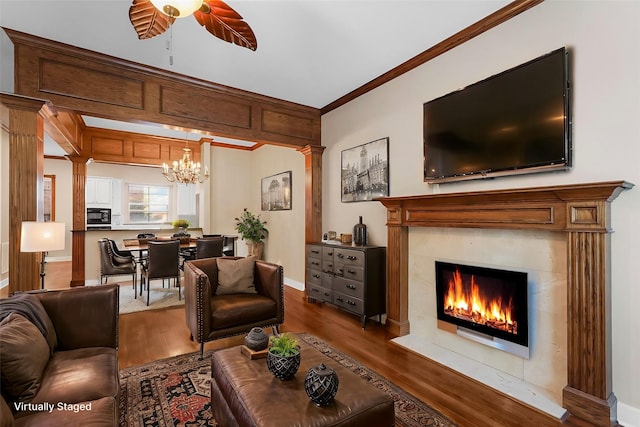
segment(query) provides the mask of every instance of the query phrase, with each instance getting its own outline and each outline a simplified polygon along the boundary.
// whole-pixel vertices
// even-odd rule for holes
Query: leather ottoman
[[[270,427],[302,426],[307,427],[336,426],[389,427],[394,425],[395,419],[393,399],[386,393],[377,389],[347,369],[303,341],[299,340],[301,351],[301,366],[292,380],[280,381],[268,371],[265,359],[252,360],[242,355],[240,346],[214,352],[212,359],[212,375],[211,388],[212,410],[218,424],[223,427],[241,426]],[[326,407],[318,407],[309,398],[304,389],[304,378],[308,370],[322,363],[334,369],[339,378],[339,387],[334,401]]]

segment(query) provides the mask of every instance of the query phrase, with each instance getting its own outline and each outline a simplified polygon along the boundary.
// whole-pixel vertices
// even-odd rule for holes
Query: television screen
[[[424,179],[429,182],[442,182],[483,178],[505,175],[567,169],[571,166],[569,91],[567,49],[561,48],[531,61],[424,104]]]

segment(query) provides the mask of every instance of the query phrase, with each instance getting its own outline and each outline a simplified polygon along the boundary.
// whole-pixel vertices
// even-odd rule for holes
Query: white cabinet
[[[97,207],[112,208],[112,181],[110,178],[96,177],[87,177],[85,191],[86,191],[85,198],[86,207]]]

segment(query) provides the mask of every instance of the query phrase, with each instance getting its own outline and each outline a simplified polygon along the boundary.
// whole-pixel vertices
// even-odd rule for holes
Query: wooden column
[[[610,240],[610,204],[622,191],[632,188],[633,184],[623,181],[608,182],[476,192],[377,198],[387,208],[388,248],[387,269],[388,330],[394,335],[405,335],[409,332],[408,313],[408,227],[453,227],[520,230],[545,230],[565,233],[568,247],[567,268],[567,357],[568,384],[563,389],[563,407],[567,409],[570,417],[598,426],[616,425],[616,398],[612,390],[612,370]]]
[[[617,401],[612,389],[611,307],[610,258],[610,234],[608,204],[601,201],[596,201],[586,204],[569,204],[567,231],[567,274],[567,314],[568,341],[567,345],[568,383],[563,390],[563,406],[574,416],[602,426],[615,425]]]
[[[44,211],[43,173],[44,167],[44,130],[43,119],[39,112],[46,102],[42,100],[9,94],[0,94],[0,100],[9,110],[9,274],[9,294],[19,291],[27,291],[41,288],[39,272],[42,253],[20,253],[21,224],[24,221],[44,221]]]
[[[409,256],[408,239],[408,227],[402,224],[402,205],[390,203],[387,206],[388,254],[395,254],[387,257],[387,290],[386,307],[387,311],[386,326],[390,333],[396,336],[401,336],[409,334],[410,330],[408,315],[408,260]]]
[[[85,201],[86,169],[87,158],[79,157],[70,157],[72,164],[72,198],[73,202],[72,223],[72,276],[70,286],[84,286],[85,278],[85,252],[86,216]]]
[[[305,157],[305,240],[307,243],[320,241],[322,236],[322,154],[325,148],[321,146],[307,145],[299,150]]]

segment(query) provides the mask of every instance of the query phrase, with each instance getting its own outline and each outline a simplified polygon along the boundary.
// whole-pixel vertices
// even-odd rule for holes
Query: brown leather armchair
[[[184,270],[184,289],[186,322],[191,334],[191,338],[200,344],[200,353],[202,358],[205,342],[213,340],[247,333],[254,327],[272,327],[276,334],[284,319],[283,266],[258,260],[255,262],[253,283],[257,293],[246,293],[215,295],[218,284],[218,269],[217,260],[240,259],[236,257],[226,257],[224,258],[207,258],[185,262]]]

